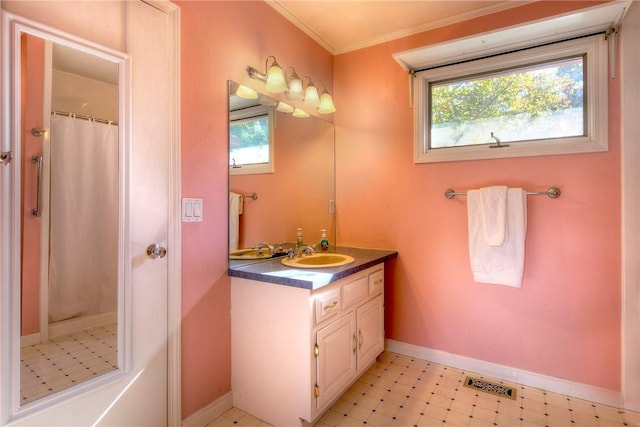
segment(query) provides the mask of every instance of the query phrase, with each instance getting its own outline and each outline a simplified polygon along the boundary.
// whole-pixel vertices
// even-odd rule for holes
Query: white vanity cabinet
[[[384,348],[384,264],[380,263],[339,280],[314,291],[306,289],[233,277],[231,283],[232,321],[232,389],[234,406],[278,427],[293,427],[315,422],[330,405],[342,395],[375,361]]]

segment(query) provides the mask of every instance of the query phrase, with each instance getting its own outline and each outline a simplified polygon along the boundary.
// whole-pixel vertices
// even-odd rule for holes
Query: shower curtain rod
[[[116,126],[119,124],[111,120],[92,117],[92,116],[85,115],[73,113],[65,112],[57,110],[51,110],[51,115],[58,115],[67,116],[73,118],[97,122],[99,123],[108,124]]]

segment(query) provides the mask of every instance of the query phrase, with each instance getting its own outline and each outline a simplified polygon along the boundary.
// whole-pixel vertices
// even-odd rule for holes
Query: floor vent
[[[477,390],[489,393],[494,395],[506,397],[515,400],[516,398],[516,391],[514,388],[498,384],[493,383],[479,379],[471,377],[466,377],[465,381],[464,386]]]

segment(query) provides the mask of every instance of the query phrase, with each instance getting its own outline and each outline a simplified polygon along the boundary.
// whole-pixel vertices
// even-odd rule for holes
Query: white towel
[[[229,195],[229,249],[230,251],[238,249],[239,239],[239,215],[242,214],[243,206],[243,199],[242,195],[236,193],[230,192]]]
[[[479,189],[480,193],[483,231],[484,239],[489,246],[500,246],[504,243],[506,235],[507,215],[507,186],[493,186]]]
[[[470,261],[475,282],[506,285],[516,287],[521,287],[524,267],[524,253],[527,221],[526,220],[526,192],[518,188],[509,188],[506,192],[506,207],[504,240],[502,244],[494,246],[490,245],[485,237],[484,223],[483,216],[493,214],[487,209],[483,208],[481,190],[471,190],[467,192],[469,247]],[[493,205],[500,206],[500,202]],[[499,215],[495,211],[493,215]]]

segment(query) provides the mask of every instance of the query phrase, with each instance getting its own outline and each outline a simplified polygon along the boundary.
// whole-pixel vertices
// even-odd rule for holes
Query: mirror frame
[[[131,250],[126,242],[130,242],[130,209],[128,198],[130,177],[131,87],[131,60],[129,55],[6,11],[0,9],[1,51],[3,62],[1,71],[2,77],[0,128],[0,151],[13,151],[13,160],[10,165],[0,165],[0,264],[0,290],[1,294],[0,313],[0,362],[0,382],[2,386],[0,405],[0,423],[25,415],[101,384],[118,380],[130,367],[131,335],[130,331],[131,311],[131,268],[124,262],[131,259]],[[62,44],[118,64],[118,138],[119,142],[118,199],[118,235],[117,344],[117,369],[52,394],[25,405],[20,404],[20,354],[21,228],[21,193],[20,188],[22,168],[19,160],[22,154],[21,81],[21,35],[26,33],[56,43]],[[48,130],[49,114],[44,114],[44,127]]]

